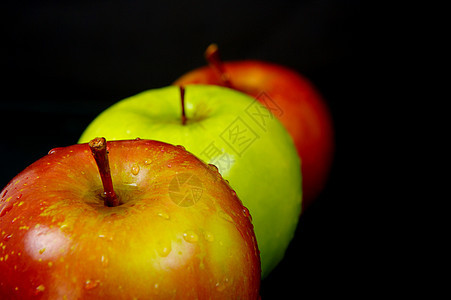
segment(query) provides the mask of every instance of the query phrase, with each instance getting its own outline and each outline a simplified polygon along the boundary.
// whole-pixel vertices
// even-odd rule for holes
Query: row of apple
[[[77,145],[54,149],[11,180],[0,194],[0,299],[56,298],[83,299],[177,298],[186,299],[258,299],[260,279],[266,277],[281,260],[294,234],[300,214],[318,195],[325,183],[333,155],[333,131],[328,110],[317,91],[304,77],[282,66],[258,61],[221,62],[216,45],[211,45],[205,53],[209,65],[185,74],[171,86],[147,91],[119,102],[102,112],[85,130]]]

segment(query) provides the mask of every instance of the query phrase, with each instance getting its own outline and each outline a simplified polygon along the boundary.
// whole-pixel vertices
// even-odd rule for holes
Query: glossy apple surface
[[[180,88],[173,86],[147,91],[121,101],[112,106],[99,115],[88,127],[80,138],[80,142],[85,142],[97,136],[103,136],[110,140],[130,139],[138,137],[164,141],[173,144],[182,145],[188,150],[206,162],[216,165],[224,178],[228,181],[251,214],[261,256],[263,277],[267,275],[283,257],[286,249],[294,234],[301,209],[301,185],[300,162],[291,137],[281,123],[275,118],[257,101],[245,94],[224,87],[212,86],[192,85],[185,88],[185,107],[187,122],[183,126],[181,115],[181,101]]]
[[[303,208],[308,207],[317,197],[325,185],[330,171],[334,150],[334,137],[332,119],[328,108],[321,95],[311,82],[300,74],[284,66],[256,60],[234,61],[224,62],[221,66],[230,83],[232,88],[246,93],[258,100],[271,110],[274,115],[284,124],[293,139],[302,162],[303,198]],[[227,84],[214,68],[207,66],[193,70],[182,76],[174,83],[175,85],[202,84],[223,85]]]
[[[56,149],[27,168],[12,180],[0,194],[0,299],[239,299],[257,299],[260,279],[260,265],[258,251],[249,214],[228,184],[223,180],[214,167],[208,166],[182,148],[155,141],[135,140],[108,142],[111,176],[121,205],[110,207],[103,205],[102,185],[97,167],[87,143]]]

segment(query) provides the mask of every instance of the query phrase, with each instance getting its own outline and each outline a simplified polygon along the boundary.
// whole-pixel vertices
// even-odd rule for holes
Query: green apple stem
[[[220,57],[219,52],[218,46],[215,44],[210,44],[207,48],[205,52],[205,58],[212,69],[216,71],[221,81],[226,87],[233,88],[233,86],[230,80],[230,76],[229,75],[225,70],[224,65]]]
[[[114,190],[112,181],[110,168],[109,164],[107,146],[106,139],[102,137],[103,138],[96,138],[90,141],[89,144],[91,151],[97,165],[102,182],[104,190],[104,205],[110,207],[114,207],[120,205],[119,200]]]
[[[187,121],[187,119],[185,111],[185,96],[184,98],[185,92],[185,88],[183,86],[179,86],[180,90],[181,101],[182,113],[181,119],[182,121],[182,125],[185,125]]]

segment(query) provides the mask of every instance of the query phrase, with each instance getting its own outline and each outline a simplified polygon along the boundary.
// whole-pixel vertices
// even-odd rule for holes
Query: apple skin
[[[158,140],[178,145],[183,145],[189,151],[207,163],[215,164],[224,178],[229,181],[243,203],[250,211],[261,256],[262,270],[262,277],[266,277],[270,272],[282,259],[288,246],[294,235],[300,215],[302,199],[300,161],[291,137],[280,122],[269,113],[263,127],[255,122],[256,118],[252,114],[258,109],[268,112],[259,102],[243,93],[227,88],[210,85],[187,85],[185,89],[185,108],[187,119],[187,124],[182,126],[180,89],[174,86],[146,91],[118,102],[103,112],[90,124],[82,135],[79,142],[85,142],[97,136],[103,136],[109,140],[133,139],[137,137]],[[236,125],[239,131],[247,130],[248,134],[243,139],[237,138],[240,142],[248,140],[252,142],[244,149],[228,140]],[[222,153],[212,157],[211,144]],[[226,157],[228,162],[218,161],[218,157]]]
[[[223,67],[234,88],[250,95],[263,103],[271,106],[273,112],[285,126],[292,137],[302,162],[303,198],[303,208],[308,207],[318,196],[325,186],[332,164],[334,149],[334,136],[332,118],[328,108],[321,95],[311,82],[306,78],[293,70],[277,64],[255,60],[242,60],[238,61],[223,62]],[[204,66],[187,73],[175,81],[174,85],[200,84],[225,85],[217,71],[209,66]]]
[[[260,279],[260,264],[257,244],[248,212],[231,188],[214,167],[208,166],[193,155],[180,147],[150,140],[108,141],[109,158],[114,187],[122,204],[115,207],[105,207],[101,195],[103,188],[97,168],[87,143],[56,149],[28,167],[11,181],[0,194],[0,299],[239,299],[258,299]],[[202,191],[191,205],[179,205],[170,194],[175,176],[187,174],[196,179]]]

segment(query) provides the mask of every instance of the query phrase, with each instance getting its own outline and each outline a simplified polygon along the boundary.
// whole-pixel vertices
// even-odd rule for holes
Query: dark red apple
[[[219,57],[217,45],[210,45],[205,54],[210,66],[204,66],[187,73],[174,82],[175,85],[200,84],[209,84],[229,87],[251,95],[263,104],[283,123],[293,139],[300,157],[303,180],[303,208],[311,204],[325,186],[331,166],[334,150],[334,135],[331,115],[327,106],[320,93],[309,80],[297,72],[286,67],[272,63],[254,60],[249,60],[222,62]]]
[[[82,144],[51,150],[48,155],[35,162],[14,178],[0,194],[0,299],[240,299],[258,299],[260,280],[260,263],[258,250],[249,213],[214,166],[207,165],[181,147],[150,140],[116,141],[106,143],[103,139],[95,139],[88,144]]]

